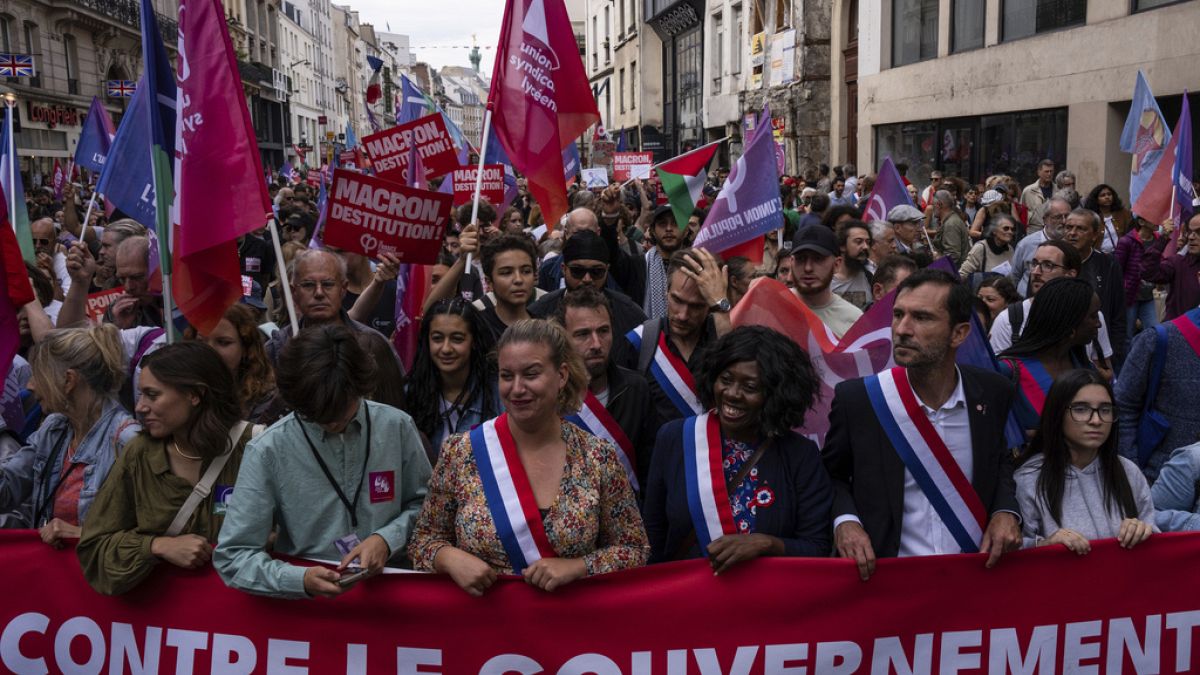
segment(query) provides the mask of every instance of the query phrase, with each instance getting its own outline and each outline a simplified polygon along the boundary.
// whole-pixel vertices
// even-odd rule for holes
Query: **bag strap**
[[[1024,319],[1024,306],[1022,302],[1017,302],[1008,306],[1007,310],[1010,323],[1011,333],[1011,340],[1014,344],[1019,338]]]
[[[1150,378],[1143,407],[1143,415],[1152,409],[1156,399],[1160,384],[1161,375],[1164,369],[1167,349],[1167,332],[1164,325],[1160,324],[1155,327],[1156,337],[1150,373]]]
[[[196,509],[203,500],[208,497],[215,482],[228,460],[232,455],[238,441],[249,423],[241,420],[230,430],[230,446],[228,450],[212,460],[208,468],[193,489],[164,534],[168,537],[174,537],[180,534]]]
[[[727,491],[731,491],[742,483],[746,477],[762,457],[775,439],[770,437],[759,446],[759,447],[732,478],[727,483]],[[670,560],[682,560],[696,543],[697,539],[695,528],[691,527],[685,538],[681,542]]]
[[[638,372],[645,373],[648,369],[650,364],[653,360],[655,352],[658,346],[658,338],[661,331],[661,320],[656,318],[651,318],[646,320],[643,324],[642,338],[638,361]]]

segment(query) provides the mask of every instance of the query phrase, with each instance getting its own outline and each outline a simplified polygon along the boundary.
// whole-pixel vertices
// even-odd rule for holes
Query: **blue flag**
[[[280,173],[281,177],[285,178],[288,182],[292,182],[294,178],[294,170],[293,166],[290,162],[284,164],[281,168]]]
[[[564,178],[569,185],[579,175],[581,168],[581,160],[577,142],[571,142],[563,151],[562,156],[562,160],[564,172]]]
[[[1180,238],[1181,249],[1186,250],[1186,240],[1183,229],[1194,213],[1195,188],[1192,182],[1193,170],[1192,135],[1189,99],[1185,89],[1179,121],[1176,127],[1177,139],[1175,161],[1172,176],[1172,202],[1171,213]]]
[[[118,209],[134,220],[152,230],[156,225],[156,211],[154,199],[154,184],[150,154],[150,144],[149,117],[146,100],[149,90],[144,85],[143,76],[118,127],[97,184],[97,192],[101,193]]]
[[[626,131],[623,129],[620,134],[616,145],[615,152],[624,152],[628,151],[628,144]]]
[[[1171,138],[1171,133],[1143,73],[1139,70],[1136,81],[1130,111],[1127,117],[1120,139],[1120,147],[1122,151],[1133,154],[1130,181],[1130,196],[1127,204],[1134,204],[1149,181],[1164,154],[1164,150]]]
[[[441,114],[454,143],[459,148],[466,148],[468,144],[462,131],[450,118],[438,104],[405,75],[401,75],[401,100],[396,111],[396,124],[401,125],[436,112]]]
[[[774,139],[770,133],[758,133],[747,145],[744,153],[733,166],[704,223],[696,237],[694,246],[719,253],[783,227],[784,219],[778,183],[779,178]],[[765,108],[758,125],[770,120],[769,110]]]
[[[75,165],[98,173],[102,171],[108,154],[113,142],[114,132],[112,123],[107,110],[103,106],[97,97],[94,96],[81,132],[74,158]]]
[[[877,176],[876,181],[863,209],[864,221],[885,221],[890,210],[896,206],[903,205],[913,206],[911,198],[890,156],[884,159]]]
[[[345,146],[348,150],[358,146],[358,140],[355,134],[351,121],[347,121],[345,136]]]

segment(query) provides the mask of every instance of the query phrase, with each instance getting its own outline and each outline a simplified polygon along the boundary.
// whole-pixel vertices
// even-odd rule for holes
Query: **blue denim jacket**
[[[70,445],[73,433],[68,418],[61,414],[52,414],[46,418],[42,425],[29,439],[27,444],[0,466],[0,512],[8,512],[29,505],[27,512],[32,514],[31,527],[39,528],[54,517],[53,502],[59,483],[64,454]],[[100,416],[77,447],[74,462],[83,465],[83,483],[78,506],[80,523],[84,522],[88,509],[121,450],[142,429],[113,397],[105,402]]]
[[[465,433],[484,421],[483,415],[484,399],[480,395],[468,405],[459,419],[453,430],[448,434],[444,426],[439,427],[430,441],[434,451],[435,456],[440,456],[440,450],[444,441],[452,434]],[[493,383],[488,392],[492,398],[492,409],[496,417],[504,411],[498,392],[498,384]]]
[[[1156,523],[1163,532],[1200,530],[1200,505],[1197,500],[1198,484],[1200,477],[1200,442],[1174,450],[1167,462],[1162,465],[1157,479],[1150,489],[1156,512]]]

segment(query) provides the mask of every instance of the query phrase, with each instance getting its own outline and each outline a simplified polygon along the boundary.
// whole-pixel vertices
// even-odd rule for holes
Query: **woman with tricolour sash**
[[[497,346],[500,397],[506,412],[466,433],[452,436],[444,443],[409,549],[415,568],[447,574],[470,595],[481,596],[501,574],[520,574],[531,585],[549,592],[586,576],[645,565],[650,550],[629,480],[612,444],[563,421],[563,415],[577,411],[587,384],[586,370],[561,327],[548,321],[531,319],[516,322],[505,331]]]
[[[1018,394],[1012,408],[1017,421],[1030,437],[1038,428],[1047,394],[1057,377],[1071,370],[1092,367],[1085,348],[1097,337],[1100,326],[1100,301],[1091,285],[1083,279],[1066,277],[1049,280],[1037,293],[1020,336],[1012,346],[999,354],[1001,370],[1016,382]]]
[[[762,556],[828,556],[831,545],[829,521],[833,497],[832,485],[814,442],[791,430],[801,426],[819,391],[817,375],[807,354],[789,338],[766,327],[750,326],[735,329],[718,340],[704,356],[697,379],[697,394],[707,413],[668,423],[659,432],[645,489],[643,513],[651,546],[651,562],[707,557],[717,575],[738,563]]]

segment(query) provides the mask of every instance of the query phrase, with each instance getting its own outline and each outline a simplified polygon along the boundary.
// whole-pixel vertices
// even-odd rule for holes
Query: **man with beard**
[[[872,275],[867,269],[872,247],[872,239],[870,230],[866,223],[855,220],[848,220],[838,224],[836,235],[840,253],[840,264],[836,266],[831,286],[833,292],[860,309],[864,309],[870,302],[871,294]]]
[[[972,301],[970,290],[955,275],[937,270],[923,270],[902,281],[895,301],[892,325],[893,356],[897,367],[863,379],[848,380],[837,385],[830,415],[831,426],[822,455],[834,483],[834,535],[837,555],[854,560],[864,582],[874,573],[876,557],[903,557],[969,552],[987,552],[987,568],[995,565],[1003,553],[1019,548],[1022,540],[1011,458],[1005,443],[1004,429],[1015,391],[1007,378],[986,370],[955,364],[956,353],[971,331]],[[944,463],[932,455],[932,446],[944,446],[952,461]],[[954,475],[951,483],[928,480],[931,465],[940,475]],[[910,416],[924,416],[919,428]]]
[[[667,317],[668,267],[673,253],[681,249],[683,245],[683,239],[672,210],[667,204],[656,208],[652,214],[650,234],[654,246],[645,253],[645,290],[642,300],[642,306],[647,316],[654,319]]]
[[[611,357],[614,345],[611,307],[607,297],[592,287],[581,286],[565,294],[557,309],[556,318],[564,327],[573,347],[583,360],[589,376],[589,384],[581,414],[570,419],[596,435],[613,441],[622,457],[622,463],[633,470],[631,481],[636,491],[647,475],[658,426],[656,422],[647,383],[637,372],[617,365]],[[620,435],[611,430],[613,425],[621,431]]]
[[[837,261],[838,246],[836,237],[829,229],[821,225],[810,225],[800,230],[794,237],[793,244],[795,291],[800,298],[822,321],[837,338],[842,337],[862,314],[861,310],[834,293],[831,288]]]

